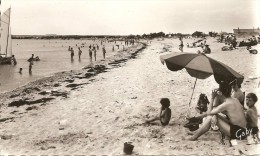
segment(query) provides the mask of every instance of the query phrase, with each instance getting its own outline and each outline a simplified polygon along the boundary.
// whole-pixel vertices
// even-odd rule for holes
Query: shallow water
[[[58,72],[79,69],[89,64],[90,60],[88,52],[88,48],[90,44],[98,44],[99,48],[97,51],[97,60],[103,59],[101,42],[98,40],[35,40],[29,40],[13,39],[12,44],[13,54],[15,55],[17,62],[18,62],[16,66],[10,65],[0,65],[0,93],[3,92],[10,91],[29,82],[45,77],[46,77]],[[120,46],[119,49],[115,45],[116,44],[120,45],[125,43],[117,41],[117,43],[113,42],[103,42],[103,45],[105,45],[107,53],[106,52],[106,57],[110,56],[115,54],[118,50],[122,50],[123,46]],[[29,62],[26,60],[31,57],[32,53],[35,57],[39,55],[40,61],[34,63],[32,67],[32,74],[29,74]],[[74,51],[74,58],[72,61],[70,57],[70,53],[68,50],[69,46],[73,47]],[[82,52],[81,59],[78,59],[78,46],[85,46],[81,48]],[[22,74],[19,73],[19,68],[23,68]],[[113,44],[115,50],[113,53],[112,50]]]

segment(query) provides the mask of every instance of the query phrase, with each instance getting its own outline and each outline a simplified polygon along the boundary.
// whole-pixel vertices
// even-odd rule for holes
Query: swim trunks
[[[231,123],[230,128],[230,136],[231,134],[230,139],[237,139],[241,140],[239,139],[243,140],[247,138],[246,131],[246,129],[236,125],[232,125]]]
[[[251,130],[252,128],[252,132],[250,132],[254,135],[258,133],[259,131],[258,127],[249,127],[247,128]]]

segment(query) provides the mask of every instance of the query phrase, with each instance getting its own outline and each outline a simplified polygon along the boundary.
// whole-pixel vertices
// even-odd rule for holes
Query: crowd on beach
[[[254,46],[260,43],[260,36],[256,38],[253,34],[251,38],[245,39],[241,41],[238,41],[236,35],[234,34],[226,34],[228,35],[221,34],[219,38],[216,40],[220,43],[224,43],[225,45],[220,49],[223,51],[230,51],[238,48],[239,47],[246,47],[246,48],[249,52],[253,54],[257,54],[258,52],[257,50],[252,48],[252,46]],[[210,54],[211,52],[211,50],[209,46],[206,42],[206,38],[202,38],[190,44],[191,43],[187,43],[187,47],[189,48],[193,48],[200,47],[203,49],[199,50],[198,49],[198,53]],[[183,40],[180,36],[180,42],[179,49],[182,53],[183,51]]]
[[[237,144],[236,140],[243,140],[247,139],[248,143],[251,144],[255,143],[260,144],[260,138],[258,125],[258,121],[259,115],[255,105],[258,100],[257,94],[251,92],[246,94],[242,91],[241,86],[235,78],[232,82],[228,82],[222,81],[219,84],[219,88],[213,90],[209,101],[204,94],[204,100],[200,98],[197,104],[196,110],[200,113],[200,115],[192,118],[187,118],[187,122],[184,127],[188,128],[187,134],[192,136],[187,138],[189,140],[194,141],[198,139],[201,135],[205,134],[208,130],[220,131],[222,135],[221,142],[224,143],[223,139],[227,136],[229,140],[231,146]],[[230,50],[243,46],[247,46],[247,50],[251,53],[251,46],[253,46],[260,42],[260,37],[258,37],[258,41],[253,34],[252,38],[238,42],[236,36],[233,34],[225,36],[221,34],[219,42],[224,42]],[[159,120],[163,126],[167,125],[171,118],[170,102],[168,98],[162,98],[160,102],[161,104],[161,108],[159,113],[156,117],[146,120],[146,123],[151,123]],[[207,44],[206,37],[195,42],[190,46],[187,42],[187,47],[202,47],[202,51],[196,52],[199,54],[210,54],[211,50]],[[180,44],[179,45],[179,49],[182,53],[184,45],[182,37],[179,37]],[[245,102],[247,107],[243,106]],[[253,54],[257,54],[257,51]],[[199,45],[195,44],[199,43]]]
[[[187,43],[187,47],[189,48],[193,48],[200,47],[201,49],[202,50],[198,50],[197,53],[199,53],[210,54],[211,52],[211,50],[208,44],[207,43],[206,38],[202,39],[198,39],[200,40],[194,42],[190,45],[191,44]],[[179,47],[182,47],[182,48],[179,49],[183,49],[183,42],[182,44],[181,42]],[[184,51],[182,50],[181,50],[182,52]],[[181,38],[180,40],[182,40]]]

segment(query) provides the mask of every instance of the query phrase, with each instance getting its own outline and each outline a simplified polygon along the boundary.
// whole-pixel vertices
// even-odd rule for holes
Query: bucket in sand
[[[132,142],[126,142],[125,141],[123,150],[125,154],[132,154],[132,152],[134,147],[135,146],[130,143]]]

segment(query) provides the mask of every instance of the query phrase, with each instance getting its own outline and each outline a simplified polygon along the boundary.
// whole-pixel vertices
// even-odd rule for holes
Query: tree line
[[[159,38],[170,37],[184,37],[188,36],[197,37],[203,37],[208,36],[215,37],[219,34],[216,32],[214,32],[212,31],[207,34],[204,33],[199,31],[195,31],[194,33],[190,34],[174,33],[170,33],[166,34],[163,32],[154,33],[139,35],[99,35],[12,35],[12,39],[62,39],[66,40],[71,39],[92,38],[98,38],[96,39],[107,38],[121,38],[134,39],[138,39],[142,38],[147,39]]]

